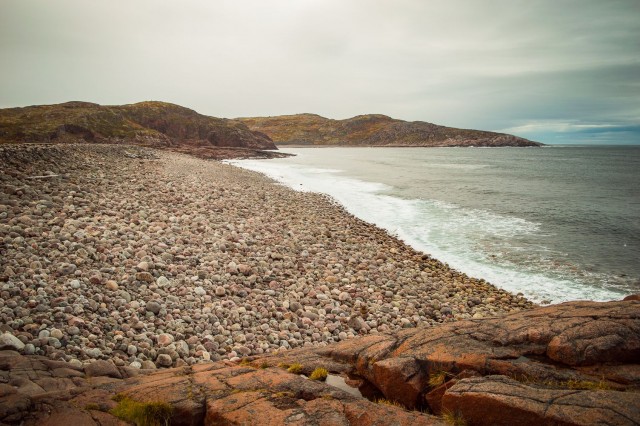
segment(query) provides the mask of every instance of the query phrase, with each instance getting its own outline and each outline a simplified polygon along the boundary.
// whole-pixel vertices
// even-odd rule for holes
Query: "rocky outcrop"
[[[303,364],[308,371],[320,366],[365,378],[384,394],[385,398],[397,401],[410,408],[427,409],[435,414],[452,413],[462,416],[471,424],[637,424],[640,420],[640,401],[637,397],[640,385],[640,303],[636,301],[607,302],[573,302],[531,310],[493,319],[460,321],[431,328],[406,329],[393,335],[370,336],[341,343],[322,349],[293,351],[275,358],[261,360],[269,365],[285,362]],[[490,409],[477,407],[492,407],[496,411],[490,416],[485,412]]]
[[[462,424],[476,425],[631,425],[640,423],[640,364],[640,301],[608,302],[572,302],[490,319],[462,321],[434,327],[407,329],[392,335],[367,336],[320,348],[306,348],[253,359],[250,363],[212,362],[170,369],[148,370],[114,365],[111,361],[71,362],[54,361],[40,356],[25,356],[13,350],[0,351],[0,422],[7,424],[123,424],[122,419],[131,420],[121,408],[128,401],[144,407],[148,404],[166,404],[169,423],[174,425],[309,424],[354,425],[394,424],[401,425]],[[362,388],[373,385],[377,403],[342,388],[305,378],[317,367],[323,367]]]
[[[42,425],[125,425],[134,419],[117,410],[122,401],[134,401],[141,406],[160,402],[168,405],[170,414],[167,419],[171,425],[303,425],[314,424],[337,425],[373,425],[390,424],[411,426],[444,424],[439,418],[422,413],[406,411],[393,405],[378,404],[317,381],[313,381],[277,367],[263,369],[223,362],[202,364],[191,367],[176,368],[157,371],[118,367],[106,361],[95,361],[84,366],[51,360],[36,356],[24,356],[12,351],[0,351],[0,423],[5,424]]]
[[[538,146],[542,144],[512,135],[483,131],[453,128],[420,121],[409,122],[378,114],[362,115],[343,120],[328,119],[314,114],[299,114],[285,116],[241,118],[237,120],[246,124],[250,129],[265,133],[279,145],[322,145],[345,146],[426,146],[431,147],[464,146],[488,147],[505,146]]]
[[[456,415],[464,419],[472,419],[472,424],[480,426],[504,426],[537,424],[570,425],[621,425],[638,424],[638,396],[637,392],[598,391],[579,389],[552,389],[524,384],[504,376],[489,376],[480,378],[465,379],[448,389],[442,398],[442,410]]]
[[[250,130],[241,122],[202,115],[190,109],[164,102],[145,102],[120,106],[105,106],[84,102],[68,102],[62,104],[33,106],[21,108],[0,109],[0,142],[91,142],[134,144],[159,147],[242,148],[256,150],[270,150],[277,149],[269,137],[263,133]]]

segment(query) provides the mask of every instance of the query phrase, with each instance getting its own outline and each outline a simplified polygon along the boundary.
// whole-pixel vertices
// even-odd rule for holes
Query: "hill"
[[[161,102],[142,102],[134,104],[118,106],[104,106],[92,103],[78,101],[52,105],[42,105],[19,108],[0,109],[0,143],[21,142],[41,143],[66,142],[113,143],[138,144],[159,147],[229,147],[253,149],[277,149],[269,137],[259,132],[250,130],[241,122],[202,115],[190,109],[178,105]]]
[[[486,131],[452,128],[421,121],[409,122],[378,114],[362,115],[343,120],[330,119],[314,114],[298,114],[282,116],[241,118],[237,119],[247,125],[251,130],[265,133],[278,145],[323,145],[346,146],[406,146],[425,147],[470,146],[494,147],[501,146],[538,146],[542,144],[512,135]]]

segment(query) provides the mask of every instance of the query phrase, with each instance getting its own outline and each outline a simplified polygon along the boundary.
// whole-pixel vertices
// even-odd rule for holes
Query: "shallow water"
[[[288,148],[281,151],[294,153],[297,157],[269,160],[245,160],[232,163],[262,172],[295,189],[329,194],[354,214],[387,230],[413,246],[472,276],[485,279],[514,293],[521,292],[534,301],[546,303],[580,299],[599,300],[614,300],[640,291],[640,147],[621,147],[475,148]]]

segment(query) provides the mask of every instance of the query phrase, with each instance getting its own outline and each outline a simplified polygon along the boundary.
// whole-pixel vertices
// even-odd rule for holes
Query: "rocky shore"
[[[516,425],[640,424],[640,303],[637,295],[616,303],[575,302],[538,309],[521,296],[515,296],[453,270],[349,214],[325,196],[292,191],[254,172],[171,151],[120,145],[0,145],[0,424],[77,425],[166,424],[201,425],[283,424],[370,425]]]
[[[112,359],[116,365],[143,368],[182,366],[210,360],[231,359],[305,346],[321,346],[355,337],[468,318],[479,318],[531,308],[531,302],[455,271],[352,216],[323,196],[291,191],[254,172],[181,154],[131,146],[95,145],[13,145],[0,147],[0,257],[0,331],[11,333],[20,352],[80,364],[92,359]]]
[[[22,425],[209,425],[348,425],[359,426],[386,425],[458,425],[481,426],[546,425],[640,425],[640,364],[640,302],[632,300],[619,302],[573,302],[516,313],[500,318],[458,321],[433,327],[410,328],[393,334],[363,336],[325,347],[312,347],[249,358],[249,362],[235,363],[228,360],[160,370],[115,366],[111,361],[100,360],[78,365],[35,355],[24,356],[0,344],[0,423]]]

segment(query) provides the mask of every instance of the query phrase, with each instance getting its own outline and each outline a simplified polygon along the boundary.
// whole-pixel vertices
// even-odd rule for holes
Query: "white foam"
[[[584,299],[591,300],[618,300],[624,293],[613,289],[595,288],[537,266],[509,260],[515,255],[527,256],[527,247],[509,245],[510,239],[523,235],[540,232],[540,225],[519,218],[502,216],[484,210],[468,209],[453,204],[435,200],[405,199],[381,193],[392,189],[388,185],[351,178],[335,169],[309,168],[295,163],[295,158],[272,160],[235,160],[228,163],[262,173],[295,190],[323,193],[331,196],[352,214],[386,230],[418,250],[426,253],[473,277],[482,278],[497,286],[514,293],[522,293],[531,300],[545,303]],[[482,247],[483,242],[489,246],[499,240],[501,246],[493,249],[498,251],[494,258],[487,257],[492,248]],[[536,247],[537,252],[545,252],[546,247]]]

